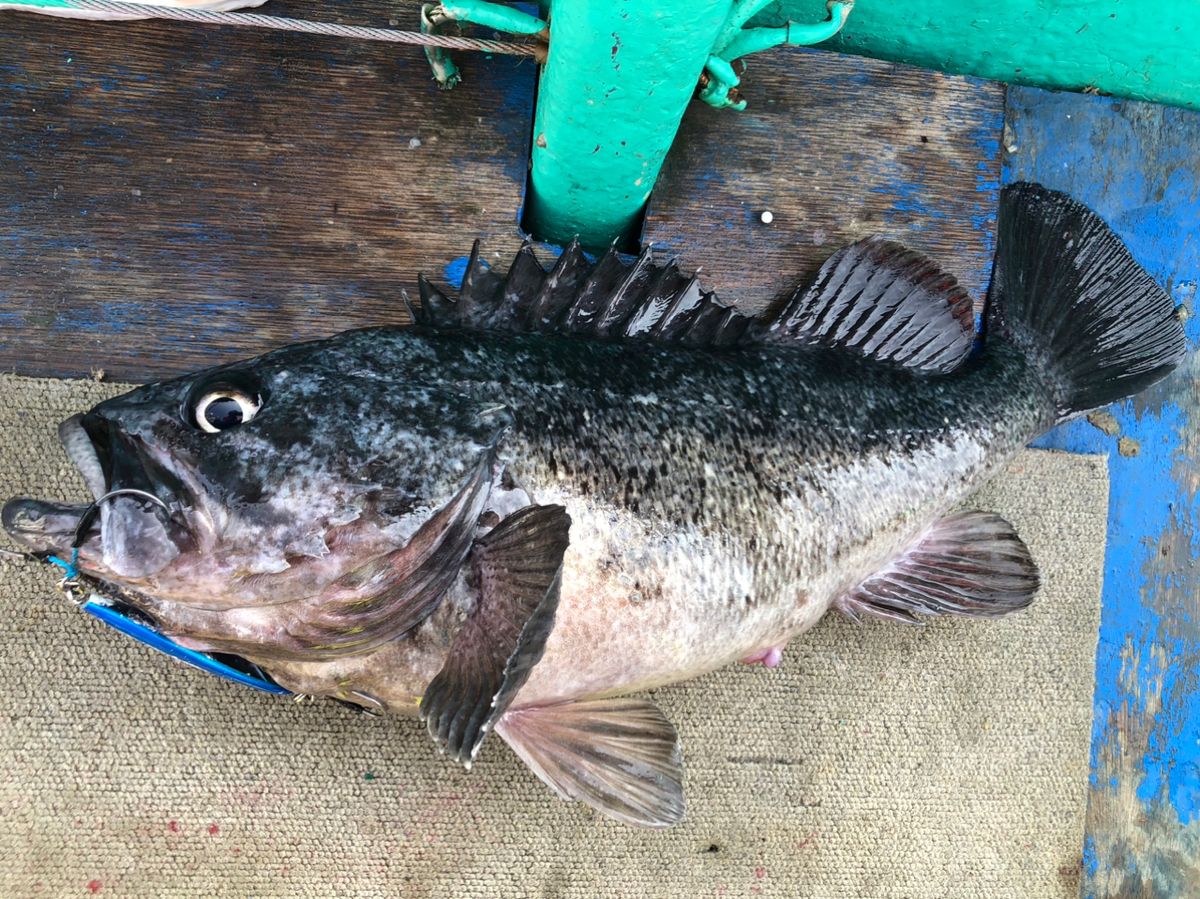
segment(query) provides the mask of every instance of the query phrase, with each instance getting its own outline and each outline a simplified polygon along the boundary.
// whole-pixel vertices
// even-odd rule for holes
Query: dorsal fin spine
[[[674,300],[660,318],[651,335],[672,341],[685,330],[698,309],[703,299],[698,274],[694,273],[687,281],[683,289],[678,292]]]
[[[546,273],[538,260],[531,244],[526,241],[514,258],[504,282],[499,308],[496,313],[496,325],[505,325],[514,330],[524,330],[524,321],[520,315],[520,311],[541,289]]]
[[[652,251],[648,246],[640,254],[619,285],[606,302],[602,304],[596,319],[596,335],[603,337],[608,337],[625,322],[627,312],[632,310],[636,296],[635,292],[645,286],[639,282],[643,281],[652,265]]]
[[[559,316],[570,300],[564,299],[561,308],[556,308],[560,285],[567,279],[576,274],[580,266],[586,266],[586,258],[577,239],[573,239],[559,256],[551,270],[546,276],[541,287],[527,312],[526,323],[531,330],[554,330]]]
[[[410,321],[416,323],[418,319],[416,312],[406,289],[401,288],[400,293],[400,300]]]
[[[470,298],[478,278],[479,256],[481,241],[477,238],[473,243],[465,270],[460,292],[460,300],[466,298],[469,307]]]
[[[570,331],[579,332],[587,330],[596,319],[600,308],[600,301],[606,288],[606,282],[613,279],[613,275],[622,275],[626,267],[613,245],[608,250],[592,269],[580,290],[578,296],[568,309],[564,318],[564,326]]]
[[[643,302],[636,307],[627,319],[623,330],[625,335],[631,337],[651,337],[669,307],[673,296],[678,290],[677,282],[679,278],[677,267],[674,261],[670,260],[651,277],[646,286]]]
[[[454,302],[430,283],[423,275],[418,275],[418,287],[421,300],[421,318],[422,322],[439,326],[456,325],[457,321],[454,314]]]

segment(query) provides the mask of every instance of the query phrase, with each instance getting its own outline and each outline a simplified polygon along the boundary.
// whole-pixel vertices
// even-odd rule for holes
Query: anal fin
[[[496,730],[526,764],[563,799],[582,801],[603,813],[625,823],[650,827],[668,827],[682,820],[685,810],[682,787],[682,757],[676,730],[653,702],[632,698],[613,698],[511,710],[500,721]]]
[[[1027,547],[1007,521],[996,514],[976,511],[952,514],[937,520],[914,545],[891,561],[888,565],[836,600],[835,606],[853,620],[868,615],[906,623],[919,623],[919,616],[940,615],[993,618],[1028,607],[1039,586],[1038,570]]]

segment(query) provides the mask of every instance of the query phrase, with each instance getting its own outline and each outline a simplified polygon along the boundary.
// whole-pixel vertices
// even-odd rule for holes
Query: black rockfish
[[[681,757],[675,730],[651,702],[621,695],[689,678],[738,660],[777,663],[780,648],[831,610],[903,620],[938,614],[996,616],[1027,606],[1038,587],[1036,565],[1008,523],[993,514],[948,512],[1032,438],[1064,419],[1134,393],[1168,374],[1184,353],[1183,331],[1171,301],[1092,211],[1036,185],[1017,185],[1004,191],[985,340],[979,351],[967,292],[925,258],[894,243],[870,238],[839,251],[773,315],[752,319],[720,303],[690,278],[644,254],[630,266],[611,252],[593,265],[572,245],[546,273],[526,248],[503,278],[472,259],[457,302],[424,283],[414,327],[359,330],[138,389],[63,422],[61,440],[98,501],[89,507],[15,498],[2,511],[7,532],[35,553],[66,555],[75,542],[84,580],[186,648],[247,659],[288,690],[421,717],[439,747],[468,765],[492,728],[556,791],[630,823],[667,826],[683,816]]]

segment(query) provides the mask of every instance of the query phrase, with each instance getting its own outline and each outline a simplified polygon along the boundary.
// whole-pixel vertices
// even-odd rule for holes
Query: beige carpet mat
[[[324,703],[303,707],[216,680],[137,645],[73,609],[55,592],[53,572],[26,562],[0,562],[0,897],[394,897],[756,897],[760,896],[1030,899],[1077,896],[1108,487],[1099,459],[1029,451],[977,500],[1013,520],[1041,566],[1046,586],[1029,612],[999,622],[936,622],[923,628],[829,620],[790,647],[779,670],[736,668],[657,693],[656,699],[680,728],[687,762],[688,819],[667,833],[630,829],[555,798],[496,738],[468,774],[439,759],[426,735],[411,720],[376,720]],[[2,378],[0,382],[0,499],[18,493],[77,500],[85,491],[53,437],[57,421],[120,389],[111,385]]]

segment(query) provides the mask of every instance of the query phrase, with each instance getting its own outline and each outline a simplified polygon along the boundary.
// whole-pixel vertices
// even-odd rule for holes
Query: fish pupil
[[[224,396],[213,399],[204,410],[204,417],[211,426],[219,430],[227,429],[243,423],[243,413],[241,404],[233,397]]]

